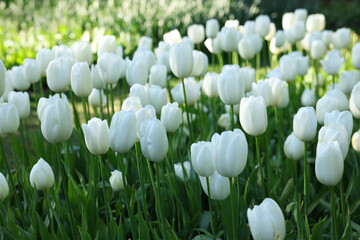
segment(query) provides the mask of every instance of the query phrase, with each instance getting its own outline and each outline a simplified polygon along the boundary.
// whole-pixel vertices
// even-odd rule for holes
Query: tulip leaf
[[[311,239],[314,240],[322,240],[324,236],[323,237],[324,225],[326,223],[327,217],[324,218],[324,219],[315,224],[312,228],[312,232]]]

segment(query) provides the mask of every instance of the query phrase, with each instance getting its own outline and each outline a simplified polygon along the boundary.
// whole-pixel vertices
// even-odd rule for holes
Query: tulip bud
[[[98,60],[97,64],[98,68],[99,75],[102,80],[106,84],[112,84],[116,83],[119,79],[121,74],[121,65],[125,64],[123,60],[117,55],[113,53],[106,53],[104,52]]]
[[[283,79],[289,82],[291,82],[295,79],[297,72],[298,65],[297,64],[296,58],[293,57],[288,55],[285,55],[281,57],[279,62],[280,64],[280,69]]]
[[[184,78],[190,76],[191,73],[193,68],[193,63],[194,61],[193,56],[192,49],[190,45],[186,43],[180,43],[172,46],[169,53],[169,61],[170,67],[175,76],[179,78]]]
[[[76,61],[74,58],[66,57],[61,57],[51,61],[46,69],[47,83],[50,89],[55,92],[62,92],[66,90],[70,86],[71,82],[71,70]]]
[[[251,96],[248,98],[242,98],[240,104],[240,111],[239,115],[241,125],[247,134],[254,136],[258,136],[263,134],[266,130],[268,124],[267,115],[266,105],[264,97],[261,96],[257,97]]]
[[[265,36],[265,40],[269,41],[273,38],[275,37],[276,32],[276,28],[275,23],[271,22],[270,24],[270,28],[269,33]]]
[[[337,29],[337,30],[332,36],[332,43],[333,43],[335,48],[338,49],[340,49],[348,47],[350,45],[350,41],[351,33],[349,28],[339,28],[341,29]]]
[[[245,167],[247,161],[248,149],[248,145],[244,133],[240,129],[236,129],[233,131],[226,131],[221,133],[221,135],[217,134],[217,133],[212,136],[211,142],[213,150],[213,157],[212,159],[214,167],[218,173],[225,177],[235,177],[241,174]]]
[[[61,98],[56,99],[54,103],[49,103],[45,108],[42,114],[41,119],[41,131],[46,140],[51,143],[54,144],[65,141],[69,139],[72,133],[73,129],[73,121],[71,109],[68,101]]]
[[[286,139],[285,143],[284,144],[284,152],[287,158],[291,159],[292,160],[298,160],[304,156],[304,143],[295,136],[294,132],[292,132]]]
[[[101,58],[102,54],[107,52],[108,53],[115,53],[116,49],[116,45],[115,36],[110,35],[106,35],[101,37],[98,45],[97,54],[98,58]]]
[[[1,98],[4,102],[8,101],[8,96],[9,92],[13,91],[14,89],[13,85],[12,87],[11,76],[11,70],[7,70],[5,74],[5,90]]]
[[[255,27],[256,27],[255,21],[249,21],[249,20],[245,22],[243,28],[244,35],[247,36],[252,35],[256,33],[255,31]]]
[[[193,50],[193,53],[194,63],[192,71],[191,76],[198,77],[203,75],[207,72],[208,66],[208,59],[207,55],[199,51],[195,50]]]
[[[269,33],[270,29],[270,24],[271,22],[269,16],[265,15],[260,15],[256,17],[255,22],[255,32],[261,36],[263,38]]]
[[[190,105],[194,104],[196,102],[200,99],[200,89],[199,85],[193,77],[189,77],[184,79],[185,90],[187,99],[187,104]],[[184,103],[184,98],[183,87],[182,83],[180,83],[174,87],[171,91],[171,93],[175,100],[176,101],[180,103]]]
[[[125,99],[122,105],[121,109],[124,110],[129,111],[133,111],[134,113],[140,109],[141,108],[142,108],[141,102],[139,97],[135,96],[129,96],[129,97]]]
[[[211,142],[199,141],[201,142],[193,143],[191,146],[191,162],[194,169],[197,174],[204,177],[209,177],[214,174],[215,169],[213,165],[213,150],[212,146],[213,146]]]
[[[54,184],[54,175],[53,171],[51,167],[44,159],[40,158],[36,164],[32,167],[30,174],[30,182],[31,186],[37,190],[45,190],[51,188]]]
[[[159,53],[157,57],[157,64],[165,65],[167,70],[167,73],[170,73],[171,70],[169,62],[169,51],[165,51],[160,53]]]
[[[140,129],[140,143],[142,152],[147,159],[154,162],[158,162],[162,161],[165,157],[167,153],[169,145],[167,136],[165,128],[163,124],[157,119],[153,119],[151,120],[147,120],[141,124]]]
[[[218,200],[223,200],[227,198],[230,194],[229,178],[221,176],[216,170],[213,175],[209,177],[209,186],[211,195],[211,199]],[[203,190],[207,196],[209,196],[206,179],[206,177],[199,176],[200,182]]]
[[[190,178],[191,168],[190,162],[188,161],[186,161],[182,163],[178,163],[174,164],[175,175],[179,178],[184,182],[185,180],[184,171],[189,179]]]
[[[188,27],[187,32],[188,37],[196,44],[203,42],[203,41],[205,37],[205,30],[203,25],[197,24],[193,24]]]
[[[247,67],[242,67],[244,68],[240,68],[239,72],[239,76],[242,82],[243,81],[245,84],[245,92],[251,91],[252,87],[252,83],[255,82],[255,70],[253,68]]]
[[[110,148],[114,151],[120,153],[125,153],[129,151],[135,143],[137,128],[137,122],[135,112],[123,110],[115,113],[112,118],[111,121],[108,140]]]
[[[297,9],[294,11],[294,15],[295,21],[300,21],[305,22],[307,18],[308,14],[307,9]]]
[[[359,130],[355,132],[352,137],[352,145],[353,149],[357,152],[360,152],[360,130]]]
[[[306,31],[305,28],[305,23],[302,21],[295,21],[293,25],[291,26],[289,30],[289,34],[290,34],[292,39],[296,42],[302,40],[305,36]]]
[[[93,84],[93,87],[97,89],[105,89],[106,86],[105,83],[100,76],[99,71],[98,65],[91,64],[91,76]]]
[[[315,167],[315,171],[316,177],[321,184],[328,186],[335,186],[341,179],[343,174],[344,166],[344,161],[339,144],[336,140],[335,142],[329,142],[325,143],[319,148],[317,148],[316,154]]]
[[[238,48],[237,36],[237,32],[234,28],[224,27],[221,30],[220,34],[221,38],[221,49],[226,52],[233,52],[237,50]]]
[[[285,44],[286,38],[285,34],[283,30],[278,30],[276,33],[275,37],[276,41],[275,42],[275,46],[279,48],[280,47],[281,47]]]
[[[88,65],[87,62],[78,62],[73,65],[71,72],[71,88],[75,95],[79,97],[85,97],[89,96],[92,90],[93,86],[93,82],[91,77],[91,73]]]
[[[6,86],[6,69],[2,61],[0,59],[0,97],[2,97],[5,92]]]
[[[30,86],[30,82],[28,82],[25,78],[24,71],[24,67],[22,66],[14,66],[11,70],[10,75],[9,75],[11,80],[12,86],[16,89],[20,91],[26,91]]]
[[[23,62],[25,79],[30,83],[35,83],[39,81],[40,79],[40,68],[36,60],[34,59],[30,59],[26,58]]]
[[[151,67],[149,77],[149,83],[152,85],[157,85],[163,88],[165,88],[167,85],[167,70],[166,65],[160,64],[156,64]]]
[[[281,80],[278,78],[270,78],[269,82],[272,90],[272,100],[271,104],[272,106],[280,108],[284,108],[288,106],[289,100],[289,93],[288,89],[287,84],[286,82]]]
[[[311,91],[312,90],[308,88],[304,90],[301,96],[301,102],[303,106],[313,106],[315,103],[316,99],[315,94]]]
[[[40,50],[39,50],[36,55],[36,61],[40,68],[40,71],[41,75],[46,75],[46,70],[48,66],[49,62],[56,58],[55,57],[54,54],[50,49],[44,48]]]
[[[149,119],[156,119],[156,113],[155,108],[151,105],[146,105],[146,106],[139,109],[135,114],[136,114],[137,124],[137,136],[136,141],[138,142],[140,139],[140,127],[142,123]]]
[[[346,130],[349,139],[349,141],[351,136],[353,128],[353,120],[352,115],[350,111],[343,111],[341,112],[337,110],[335,110],[331,112],[326,112],[324,116],[324,124],[325,126],[334,125],[343,125]]]
[[[329,142],[336,142],[339,144],[341,152],[343,159],[345,159],[348,152],[351,134],[350,137],[348,136],[346,130],[343,125],[339,124],[339,125],[334,124],[330,124],[322,127],[319,132],[318,139],[318,143],[317,147],[318,149],[322,147],[323,147],[323,145]]]
[[[149,85],[148,84],[144,85],[143,85],[136,83],[135,84],[131,86],[129,96],[135,96],[139,98],[142,106],[144,106],[150,104],[151,104]]]
[[[310,14],[307,19],[306,22],[306,28],[307,32],[321,31],[324,30],[325,26],[325,16],[322,14]]]
[[[341,67],[345,61],[340,51],[338,50],[330,50],[326,55],[324,59],[320,61],[322,65],[324,71],[329,75],[333,75],[339,72],[339,71]]]
[[[211,98],[218,97],[219,93],[218,92],[217,86],[217,82],[219,74],[218,74],[214,72],[209,72],[205,74],[204,79],[202,85],[202,89],[205,94],[209,97]]]
[[[142,48],[144,49],[151,50],[152,48],[152,39],[151,37],[143,36],[140,39],[138,44],[138,48]]]
[[[9,191],[9,187],[5,177],[0,171],[0,200],[4,200],[8,195]]]
[[[74,56],[74,54],[73,49],[70,48],[66,45],[63,44],[58,46],[57,45],[52,48],[52,52],[54,53],[55,59],[62,57],[69,57],[73,58]]]
[[[241,57],[242,58],[246,60],[254,58],[255,55],[257,51],[256,52],[256,47],[254,42],[252,38],[248,36],[241,39],[238,44],[238,51]]]
[[[333,35],[333,31],[329,30],[325,30],[323,31],[322,32],[322,40],[326,46],[330,45],[332,42]]]
[[[139,49],[134,53],[133,57],[133,61],[131,62],[134,62],[134,60],[138,60],[140,59],[146,64],[146,68],[148,72],[150,70],[152,66],[156,64],[156,58],[155,54],[151,51],[149,50]]]
[[[354,71],[345,71],[341,73],[339,79],[339,83],[341,91],[347,94],[351,93],[352,90],[355,85],[359,80],[359,73],[353,70]]]
[[[20,124],[20,120],[19,115],[17,109],[15,105],[10,103],[4,103],[0,105],[0,136],[4,135],[13,134],[18,130]]]
[[[260,205],[256,205],[251,211],[250,207],[247,211],[247,215],[251,233],[252,237],[256,240],[269,239],[283,240],[285,238],[286,234],[285,219],[280,207],[275,201],[270,198],[266,198]]]
[[[345,94],[340,91],[336,89],[334,89],[325,94],[322,98],[319,99],[316,105],[316,115],[319,123],[323,125],[325,113],[328,112],[332,112],[333,110],[344,111],[348,109],[349,107],[349,102]]]
[[[10,104],[14,104],[16,106],[20,119],[25,119],[29,117],[31,108],[30,107],[30,101],[29,94],[26,92],[15,92],[13,91],[9,93],[8,97],[8,101]]]
[[[89,120],[87,124],[82,124],[82,129],[84,133],[85,141],[87,147],[90,152],[95,155],[105,154],[108,151],[109,147],[108,138],[109,132],[109,128],[106,120],[102,120],[98,118],[91,118],[93,119]]]
[[[217,35],[219,31],[219,23],[217,19],[209,19],[208,21],[207,19],[206,26],[206,36],[209,38],[215,38]]]
[[[360,119],[360,108],[359,110],[355,104],[355,100],[353,99],[356,99],[356,101],[360,101],[360,99],[358,99],[360,96],[360,95],[356,96],[355,97],[352,93],[350,96],[349,103],[349,108],[351,112],[354,117],[354,118],[359,119]]]
[[[162,107],[161,114],[161,121],[165,127],[166,131],[171,133],[176,131],[182,122],[182,114],[181,110],[178,106],[178,103],[176,102],[174,103],[168,103],[164,106]]]
[[[305,76],[307,74],[309,67],[309,57],[307,56],[301,56],[303,55],[296,57],[297,69],[297,75],[301,76]]]
[[[150,102],[151,104],[155,109],[157,114],[160,114],[161,112],[162,107],[167,104],[168,100],[167,88],[161,88],[161,87],[156,85],[152,85],[149,89]]]
[[[103,90],[102,89],[100,90],[93,88],[89,96],[88,97],[88,101],[90,105],[94,108],[100,107],[101,103],[103,108],[106,104],[106,96]],[[102,98],[100,104],[100,97]],[[101,95],[100,92],[101,91]]]
[[[295,115],[294,117],[293,126],[293,130],[295,134],[298,139],[304,142],[308,142],[314,139],[316,135],[317,121],[316,115],[315,111],[313,107],[301,107]]]
[[[79,62],[87,62],[88,65],[90,65],[92,61],[92,53],[91,48],[89,43],[84,41],[79,41],[81,42],[75,42],[71,47],[73,50],[74,54],[74,58]]]
[[[230,115],[231,117],[230,113],[223,113],[225,114],[221,114],[219,118],[217,123],[221,128],[225,128],[225,130],[230,130],[231,128],[231,120]],[[234,113],[233,117],[234,121],[234,124],[238,123],[237,122],[237,117]],[[225,105],[228,106],[230,105]]]
[[[111,175],[109,179],[110,184],[114,192],[115,191],[119,191],[124,189],[124,185],[122,172],[118,171],[119,170],[115,170],[111,172]]]
[[[266,103],[266,107],[267,106],[273,105],[274,101],[274,99],[272,91],[272,86],[270,85],[270,81],[264,80],[260,80],[256,82],[258,83],[253,83],[252,86],[252,95],[256,97],[262,96],[264,99]]]
[[[359,70],[360,68],[360,43],[357,43],[353,46],[352,51],[352,63],[355,69]]]
[[[294,21],[295,21],[295,14],[292,12],[286,12],[288,13],[284,13],[282,17],[282,26],[283,30],[288,30],[292,26]]]
[[[172,45],[172,44],[176,44],[181,42],[181,37],[180,32],[176,29],[175,29],[168,32],[163,35],[163,37],[164,41],[169,44]]]
[[[240,76],[238,67],[233,66],[229,66],[229,67],[225,69],[219,74],[217,82],[217,86],[219,94],[220,97],[223,102],[228,105],[234,105],[239,103],[241,99],[245,94],[245,82],[240,79]]]

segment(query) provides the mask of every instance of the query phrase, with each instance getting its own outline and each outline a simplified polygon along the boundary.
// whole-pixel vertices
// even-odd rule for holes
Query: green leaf
[[[312,231],[311,239],[314,240],[321,240],[323,239],[323,235],[324,225],[327,220],[327,217],[325,217],[325,218],[317,223],[313,226]]]

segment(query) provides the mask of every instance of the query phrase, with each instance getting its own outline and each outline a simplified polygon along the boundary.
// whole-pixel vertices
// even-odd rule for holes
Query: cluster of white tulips
[[[277,30],[269,16],[261,15],[241,25],[238,20],[228,20],[221,29],[217,19],[208,20],[205,27],[198,24],[190,25],[184,38],[177,29],[164,34],[163,39],[153,50],[153,39],[145,36],[140,39],[137,49],[131,59],[123,55],[123,46],[117,45],[115,36],[105,34],[99,41],[95,64],[90,43],[82,41],[38,51],[35,59],[25,59],[22,66],[15,66],[7,70],[0,59],[0,137],[10,136],[10,143],[0,140],[4,168],[0,165],[0,200],[5,201],[9,194],[16,203],[8,201],[7,206],[16,206],[19,211],[31,211],[25,206],[26,198],[19,194],[28,184],[44,193],[34,193],[35,205],[31,209],[36,212],[36,196],[44,197],[47,228],[55,234],[54,225],[65,221],[71,239],[83,238],[85,212],[90,208],[92,216],[102,219],[101,225],[118,227],[118,238],[151,239],[176,239],[176,233],[200,226],[199,216],[183,216],[187,203],[193,211],[201,211],[202,219],[207,223],[200,238],[210,229],[209,237],[231,239],[249,238],[250,232],[254,239],[284,239],[290,231],[285,226],[285,221],[294,218],[297,225],[292,235],[301,239],[310,237],[309,219],[315,224],[328,213],[319,211],[317,216],[310,216],[320,200],[313,205],[317,189],[313,189],[312,178],[329,187],[331,199],[331,224],[327,228],[334,240],[347,233],[350,224],[349,199],[351,184],[346,189],[342,180],[351,149],[360,152],[360,129],[353,134],[353,129],[359,127],[352,118],[360,119],[360,43],[353,44],[350,28],[342,28],[335,31],[325,30],[325,16],[321,14],[308,14],[304,8],[282,15],[282,30]],[[28,130],[32,112],[36,112],[42,138]],[[91,206],[74,206],[75,191],[79,198],[97,199]],[[57,210],[63,203],[68,213],[62,220],[57,217]],[[41,152],[30,150],[34,137]],[[205,206],[201,206],[202,193],[199,186],[208,197]],[[20,215],[19,227],[26,227],[27,220]],[[86,170],[80,170],[73,159],[78,159]],[[285,172],[289,173],[286,186],[282,183]],[[202,43],[210,53],[211,59],[202,50]],[[340,190],[338,203],[335,196],[337,184]],[[108,238],[110,233],[99,233],[100,238]],[[183,238],[193,235],[188,232],[181,232]],[[294,200],[286,199],[293,190]],[[52,159],[46,159],[48,150]],[[99,188],[103,194],[98,200]],[[350,154],[357,161],[358,155]],[[296,174],[301,168],[304,174]],[[174,214],[169,204],[175,207]]]

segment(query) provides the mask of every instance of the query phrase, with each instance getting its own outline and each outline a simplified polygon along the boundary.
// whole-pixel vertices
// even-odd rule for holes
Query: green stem
[[[234,130],[234,124],[235,126],[234,121],[234,114],[233,105],[230,105],[230,116],[231,126],[231,130]]]
[[[264,181],[263,172],[262,161],[260,155],[259,142],[258,137],[259,139],[259,136],[255,136],[256,144],[256,151],[257,159],[259,166],[260,174],[261,178],[262,192],[262,199],[266,196],[265,191],[265,185]]]
[[[220,73],[222,69],[224,64],[223,62],[223,58],[221,53],[218,53],[217,56],[219,61]]]
[[[137,168],[139,176],[140,181],[140,185],[142,196],[143,209],[146,222],[146,223],[150,222],[148,220],[148,212],[147,208],[146,195],[144,178],[142,170],[143,168],[142,169],[140,165],[139,154],[139,142],[135,142],[136,159],[137,163]]]
[[[79,117],[76,107],[75,103],[75,99],[71,89],[69,90],[70,98],[72,105],[75,121],[75,125],[78,130],[81,129],[80,120],[79,122]]]
[[[332,222],[334,231],[333,232],[334,236],[333,236],[335,240],[338,239],[338,228],[337,230],[338,225],[337,220],[336,207],[334,191],[334,187],[332,186],[329,187],[329,188],[331,196],[332,210]]]
[[[84,97],[80,98],[82,99],[82,104],[83,106],[84,116],[87,123],[89,120],[88,114],[87,111],[86,102],[86,98]]]
[[[35,83],[32,84],[34,98],[35,106],[35,110],[37,105],[38,99],[38,97],[37,96]]]
[[[185,108],[187,119],[189,130],[190,137],[190,141],[191,143],[193,139],[192,136],[193,136],[192,133],[191,119],[190,118],[189,107],[187,103],[187,99],[185,87],[184,78],[182,78],[183,95],[184,95]]]
[[[341,179],[340,184],[340,198],[341,206],[342,216],[342,220],[344,228],[345,228],[346,224],[346,215],[347,213],[345,209],[344,190],[343,192],[343,182]]]
[[[213,236],[213,239],[216,240],[216,233],[213,217],[213,213],[211,199],[211,194],[209,181],[209,177],[206,177],[206,181],[208,193],[209,198],[208,196],[208,198],[210,214],[210,219]]]
[[[230,195],[231,205],[232,225],[232,239],[236,239],[236,237],[237,221],[235,219],[235,205],[234,198],[235,194],[232,182],[231,177],[227,178],[229,179]]]
[[[113,86],[114,85],[110,84],[110,90],[111,100],[112,114],[116,113],[115,112],[114,107],[114,99]]]
[[[43,86],[42,79],[44,78],[40,78],[39,84],[40,88],[40,95],[43,96],[44,96]]]
[[[109,93],[108,84],[106,84],[106,102],[107,112],[108,120],[112,119],[110,117],[109,99]]]
[[[102,89],[99,89],[100,104],[100,118],[103,119],[103,110],[102,95]]]
[[[304,142],[304,215],[307,215],[307,211],[308,197],[308,183],[307,185],[308,171],[307,154],[307,144],[308,143]]]
[[[102,189],[103,195],[104,205],[106,220],[106,225],[108,226],[109,221],[107,205],[106,194],[105,182],[105,178],[103,170],[103,161],[101,153],[100,155],[99,153],[98,158],[99,158],[100,170],[102,180],[103,190]],[[124,183],[125,185],[125,182]]]
[[[235,52],[232,52],[232,60],[233,64],[239,65],[238,55],[237,51],[233,51]]]

